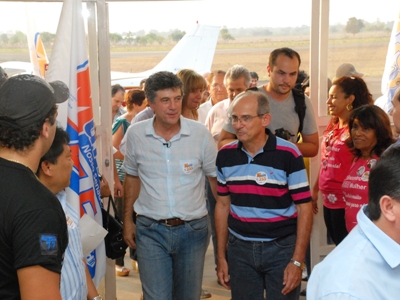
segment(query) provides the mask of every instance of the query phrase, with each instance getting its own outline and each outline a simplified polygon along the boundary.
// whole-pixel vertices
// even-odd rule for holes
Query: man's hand
[[[109,185],[107,181],[104,176],[101,176],[102,180],[100,182],[100,191],[101,197],[109,197],[111,195],[111,191],[109,187]]]
[[[133,222],[132,220],[128,221],[125,220],[123,224],[123,237],[125,242],[127,243],[130,248],[135,249],[136,249],[136,244],[135,240],[136,234],[136,226]]]
[[[313,208],[313,213],[316,214],[318,213],[318,195],[319,193],[318,184],[316,189],[315,185],[311,192],[311,196]]]
[[[114,180],[114,197],[118,197],[119,198],[123,197],[123,187],[120,180],[118,179],[116,180]]]
[[[218,259],[217,270],[217,275],[218,279],[222,286],[229,290],[231,289],[230,284],[230,280],[228,270],[228,265],[226,259]]]
[[[289,263],[285,269],[284,272],[283,283],[284,287],[282,291],[282,295],[286,295],[296,288],[301,282],[302,274],[302,272],[300,268],[292,263]]]

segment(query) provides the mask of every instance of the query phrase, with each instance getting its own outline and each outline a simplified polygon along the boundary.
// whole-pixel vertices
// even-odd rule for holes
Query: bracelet
[[[102,300],[104,299],[100,296],[102,295],[99,295],[95,297],[91,300]]]
[[[304,270],[306,266],[305,264],[300,262],[293,259],[292,259],[289,261],[301,269],[302,272]]]

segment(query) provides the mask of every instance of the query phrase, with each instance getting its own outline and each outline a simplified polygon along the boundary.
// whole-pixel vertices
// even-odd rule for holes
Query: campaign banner
[[[27,16],[27,38],[31,64],[32,62],[33,74],[45,78],[45,74],[48,64],[48,60],[46,52],[39,31],[38,33],[36,22],[33,14],[32,13],[33,9],[32,8],[33,3],[25,3],[26,10]]]
[[[67,200],[82,217],[85,213],[102,226],[99,172],[97,161],[96,137],[91,94],[89,64],[86,46],[86,38],[82,14],[82,0],[64,0],[63,7],[47,74],[47,80],[59,79],[68,84],[70,91],[70,96],[66,110],[66,130],[71,137],[70,146],[74,163],[70,186],[67,190]],[[96,286],[100,283],[105,274],[106,260],[104,242],[101,242],[99,246],[90,253],[86,258],[90,273]]]
[[[382,78],[381,87],[381,91],[383,95],[376,100],[375,104],[382,108],[384,110],[389,113],[392,110],[393,106],[391,102],[397,89],[400,88],[400,5],[397,13],[397,17],[394,22],[390,40],[388,47],[384,72]]]

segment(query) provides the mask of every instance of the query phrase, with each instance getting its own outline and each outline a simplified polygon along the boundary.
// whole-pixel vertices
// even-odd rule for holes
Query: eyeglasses
[[[235,124],[239,122],[244,125],[248,124],[253,118],[260,117],[264,115],[265,114],[262,114],[253,116],[248,115],[244,115],[240,117],[233,115],[231,116],[232,124]]]

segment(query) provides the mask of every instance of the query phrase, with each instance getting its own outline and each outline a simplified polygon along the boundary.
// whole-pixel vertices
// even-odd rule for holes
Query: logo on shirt
[[[361,180],[365,182],[367,182],[369,180],[369,176],[370,172],[369,171],[365,171],[367,172],[363,173],[362,177],[361,175]]]
[[[341,142],[342,141],[346,141],[350,136],[350,133],[347,131],[343,133],[340,137]]]
[[[185,174],[189,174],[193,172],[194,168],[194,165],[191,163],[184,163],[183,166],[183,171]]]
[[[39,239],[41,251],[42,256],[43,255],[57,255],[58,249],[57,236],[54,234],[40,234]]]
[[[337,196],[336,198],[335,194],[328,194],[327,198],[330,203],[335,203],[337,200]]]
[[[365,171],[365,167],[363,166],[362,166],[357,170],[356,174],[359,176],[361,176],[361,173],[362,175]]]
[[[72,218],[68,215],[66,215],[66,219],[67,225],[69,228],[74,229],[76,227],[74,222]]]
[[[262,185],[266,183],[267,182],[267,178],[268,178],[266,173],[264,172],[257,172],[255,177],[255,181],[256,179],[257,184]]]

